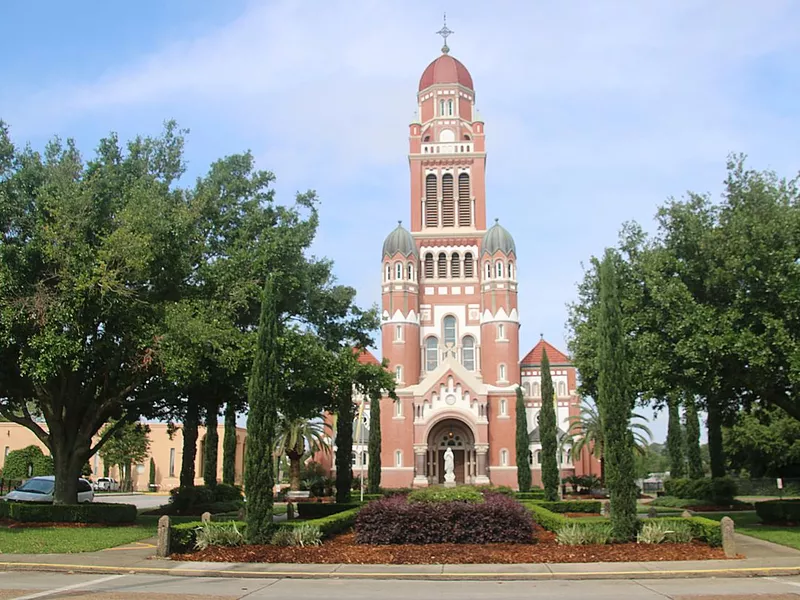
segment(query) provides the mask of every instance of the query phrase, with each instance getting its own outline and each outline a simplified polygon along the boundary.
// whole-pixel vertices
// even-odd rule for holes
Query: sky
[[[168,118],[188,129],[186,182],[204,173],[216,158],[251,149],[260,168],[275,172],[278,198],[289,203],[296,192],[315,189],[321,200],[321,227],[313,252],[334,259],[339,281],[357,288],[362,306],[380,301],[381,243],[399,219],[409,222],[408,127],[416,107],[416,90],[422,70],[440,54],[442,13],[447,11],[451,53],[470,69],[487,137],[487,218],[499,218],[517,241],[522,354],[543,336],[565,350],[567,309],[589,258],[616,242],[622,223],[635,220],[652,232],[658,205],[689,190],[719,196],[729,153],[747,153],[751,166],[793,176],[800,165],[800,4],[792,0],[624,0],[522,1],[382,0],[142,0],[130,2],[40,0],[8,3],[0,11],[5,26],[0,41],[0,118],[10,124],[15,142],[40,148],[54,135],[73,138],[88,157],[101,137],[114,130],[124,139],[139,134],[157,134]],[[656,440],[665,438],[663,414],[652,424]]]

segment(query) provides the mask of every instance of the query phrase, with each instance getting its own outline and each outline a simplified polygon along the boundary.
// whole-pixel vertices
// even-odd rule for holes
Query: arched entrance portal
[[[426,470],[429,485],[443,484],[445,475],[444,466],[444,454],[447,448],[452,448],[454,455],[454,470],[457,484],[474,483],[477,470],[477,464],[474,437],[469,427],[464,423],[456,419],[447,419],[435,425],[429,434]]]

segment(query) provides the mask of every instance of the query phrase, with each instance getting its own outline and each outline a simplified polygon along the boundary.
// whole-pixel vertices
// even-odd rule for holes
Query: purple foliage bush
[[[447,543],[470,544],[503,543],[534,543],[534,525],[531,514],[516,500],[500,494],[486,494],[484,502],[479,504],[460,501],[434,503],[408,502],[406,497],[396,496],[372,502],[359,511],[355,526],[357,543],[382,545],[393,544],[424,544]]]

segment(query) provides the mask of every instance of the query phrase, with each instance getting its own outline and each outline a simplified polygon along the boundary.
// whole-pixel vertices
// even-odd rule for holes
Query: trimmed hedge
[[[556,533],[564,526],[570,522],[570,519],[545,508],[538,503],[528,502],[522,502],[523,506],[532,514],[534,521],[546,530]]]
[[[231,510],[230,506],[235,504],[232,510],[236,510],[242,506],[244,498],[242,490],[237,486],[221,483],[211,487],[201,485],[175,488],[170,491],[170,498],[171,514],[190,514],[199,510],[199,514],[207,511],[202,509],[206,509],[216,504],[224,504],[229,505],[225,512]]]
[[[599,500],[577,500],[555,501],[531,500],[527,502],[539,505],[555,513],[601,513],[602,505]]]
[[[479,503],[484,502],[484,496],[479,490],[474,487],[468,486],[462,486],[450,488],[436,486],[418,489],[407,495],[408,502],[413,503],[421,502],[426,503],[458,502]]]
[[[326,517],[359,507],[361,503],[297,503],[298,516],[303,519],[316,519]]]
[[[722,541],[721,522],[701,517],[693,517],[689,518],[675,517],[658,517],[656,518],[648,519],[648,522],[653,521],[658,521],[668,523],[689,523],[695,538],[704,541],[714,547],[722,545]]]
[[[800,523],[800,500],[796,499],[789,500],[774,500],[755,502],[755,509],[758,516],[763,523],[783,523],[787,522]]]
[[[664,484],[666,495],[684,499],[697,499],[718,505],[730,505],[737,494],[737,486],[735,481],[729,477],[716,478],[690,479],[686,478],[668,479]]]
[[[105,503],[85,503],[74,505],[48,504],[13,502],[2,502],[2,508],[0,508],[0,516],[19,522],[86,523],[107,523],[112,524],[131,523],[135,522],[137,515],[136,505]]]
[[[360,508],[352,508],[352,509],[322,518],[302,521],[286,521],[275,527],[283,529],[310,525],[318,527],[322,533],[323,538],[347,531],[353,527]],[[194,550],[197,530],[202,526],[202,522],[197,521],[171,525],[170,553],[182,553]],[[246,535],[246,522],[234,521],[240,532]]]
[[[544,500],[545,496],[543,490],[539,490],[533,491],[534,490],[526,492],[516,492],[512,495],[518,500]]]
[[[403,497],[388,498],[373,502],[361,509],[356,520],[355,532],[358,543],[387,545],[392,544],[422,544],[445,543],[470,544],[503,543],[532,543],[534,539],[534,525],[531,516],[520,503],[507,496],[499,494],[487,494],[483,503],[473,503],[460,501],[444,502],[411,502]]]

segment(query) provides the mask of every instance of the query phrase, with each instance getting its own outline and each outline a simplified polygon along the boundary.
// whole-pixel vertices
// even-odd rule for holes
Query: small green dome
[[[508,255],[512,253],[516,254],[515,243],[510,233],[498,223],[498,219],[495,219],[495,223],[486,233],[483,238],[481,246],[482,254],[494,255],[498,251]]]
[[[392,256],[399,253],[405,257],[414,256],[418,258],[418,252],[416,244],[410,232],[404,228],[399,221],[398,226],[387,237],[383,245],[383,257]]]

